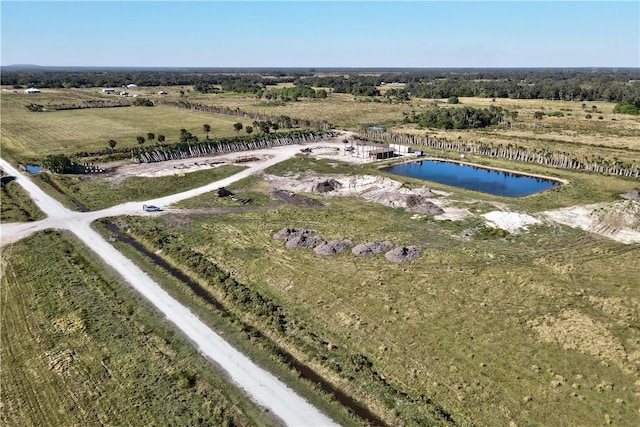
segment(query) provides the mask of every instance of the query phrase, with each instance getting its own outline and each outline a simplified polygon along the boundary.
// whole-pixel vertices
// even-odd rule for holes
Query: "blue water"
[[[37,174],[43,171],[43,166],[37,165],[25,165],[25,167],[26,171],[32,174]]]
[[[556,181],[484,168],[442,161],[430,160],[424,160],[396,165],[385,169],[386,171],[396,174],[425,180],[476,191],[507,197],[523,197],[553,188],[559,187],[561,183]]]

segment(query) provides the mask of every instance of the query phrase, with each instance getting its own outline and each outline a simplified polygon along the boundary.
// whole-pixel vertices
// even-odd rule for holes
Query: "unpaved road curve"
[[[71,211],[49,196],[28,178],[4,160],[0,158],[0,165],[6,173],[17,177],[16,181],[28,192],[38,206],[49,217],[37,222],[14,224],[2,224],[0,231],[0,246],[6,245],[43,229],[65,229],[73,233],[108,265],[114,269],[135,289],[156,307],[164,316],[178,327],[197,347],[201,353],[217,363],[241,389],[245,391],[254,402],[266,408],[287,426],[335,426],[334,422],[280,381],[236,350],[216,334],[188,309],[173,298],[131,261],[118,251],[90,226],[91,222],[102,217],[122,215],[143,215],[141,208],[142,202],[128,203],[96,212],[80,213]],[[236,181],[293,156],[298,153],[301,146],[297,145],[268,149],[273,157],[255,164],[233,176],[197,189],[145,202],[163,206],[226,186]],[[305,147],[326,146],[327,142],[305,145]]]

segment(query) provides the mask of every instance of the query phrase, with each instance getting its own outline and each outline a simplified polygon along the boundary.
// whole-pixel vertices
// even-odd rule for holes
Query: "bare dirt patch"
[[[499,228],[510,232],[511,233],[517,233],[522,229],[527,229],[527,226],[532,225],[541,224],[541,221],[527,214],[513,212],[493,211],[482,215],[487,221],[487,225],[493,228]]]
[[[542,212],[546,217],[556,222],[576,228],[601,235],[619,242],[628,244],[635,243],[640,243],[640,202],[633,200],[625,200],[620,202],[608,203],[603,203],[572,207]]]
[[[624,367],[627,355],[622,344],[604,325],[595,321],[588,316],[576,310],[566,310],[557,315],[546,315],[527,323],[538,333],[540,341],[547,343],[554,343],[560,345],[563,349],[574,350],[616,363],[619,367]]]
[[[275,189],[297,193],[309,193],[322,194],[325,198],[336,197],[358,197],[368,201],[395,208],[404,208],[411,212],[426,215],[441,215],[447,213],[449,201],[431,190],[425,186],[415,189],[404,187],[402,183],[386,177],[366,175],[352,176],[344,176],[340,175],[329,177],[312,174],[299,175],[287,177],[264,174],[263,179],[271,184]],[[455,217],[466,217],[466,215],[459,215],[456,210]]]
[[[278,189],[279,190],[274,190],[269,193],[271,199],[280,201],[297,206],[306,206],[310,207],[315,206],[322,206],[322,203],[316,200],[303,195],[297,194],[291,191]]]

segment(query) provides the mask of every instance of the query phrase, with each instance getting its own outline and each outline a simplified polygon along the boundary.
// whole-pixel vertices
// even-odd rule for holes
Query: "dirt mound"
[[[319,236],[315,236],[303,233],[299,235],[294,236],[288,239],[285,246],[289,249],[305,249],[313,247],[318,245],[324,243],[324,239]]]
[[[319,245],[314,248],[314,252],[320,255],[334,255],[343,252],[352,246],[353,242],[350,240],[335,240]]]
[[[425,197],[419,194],[409,194],[405,199],[407,207],[407,211],[415,213],[430,215],[439,215],[444,213],[444,210],[439,206],[430,201],[426,200]]]
[[[305,229],[299,229],[286,227],[273,235],[273,238],[279,240],[286,240],[303,235],[307,235],[307,236],[315,234],[317,230]]]
[[[426,186],[421,187],[421,188],[414,190],[415,194],[419,195],[423,197],[432,197],[436,196],[436,194]]]
[[[622,198],[629,200],[635,200],[640,201],[640,192],[636,189],[632,189],[626,193],[621,195]]]
[[[334,179],[329,179],[315,184],[312,190],[315,193],[325,193],[338,190],[338,189],[342,188],[342,184]]]
[[[390,261],[397,263],[401,263],[413,260],[419,257],[421,253],[421,249],[417,246],[402,246],[394,249],[390,251],[385,254],[385,258]]]
[[[322,206],[322,203],[314,199],[294,193],[294,192],[286,190],[275,190],[269,193],[271,199],[278,200],[291,204],[298,206]]]
[[[383,253],[387,251],[392,247],[392,243],[388,241],[383,242],[373,242],[363,243],[356,246],[352,249],[352,253],[357,256],[369,256],[378,254]]]

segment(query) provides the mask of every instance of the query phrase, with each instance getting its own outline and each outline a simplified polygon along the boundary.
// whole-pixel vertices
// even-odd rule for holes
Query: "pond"
[[[523,197],[560,186],[561,182],[552,180],[464,164],[434,160],[424,160],[420,161],[405,163],[386,168],[385,171],[404,176],[426,180],[470,190],[508,197]]]
[[[38,174],[42,172],[43,170],[43,166],[39,165],[25,165],[25,168],[28,173],[34,174]]]

